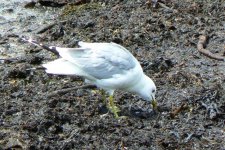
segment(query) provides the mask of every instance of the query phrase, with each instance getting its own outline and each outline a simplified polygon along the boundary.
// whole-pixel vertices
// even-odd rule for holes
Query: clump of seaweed
[[[69,4],[66,6],[64,8],[61,15],[64,16],[71,15],[71,14],[75,15],[73,14],[78,14],[78,15],[87,11],[96,10],[101,8],[103,6],[99,3],[85,3],[87,4],[77,5],[73,4]]]

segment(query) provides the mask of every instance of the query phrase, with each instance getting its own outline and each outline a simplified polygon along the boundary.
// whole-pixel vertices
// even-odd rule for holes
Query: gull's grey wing
[[[116,74],[121,74],[125,71],[126,71],[135,67],[137,63],[137,61],[133,56],[131,53],[121,46],[114,43],[83,43],[82,41],[82,44],[78,44],[82,47],[80,48],[56,48],[56,49],[59,53],[61,57],[77,65],[81,69],[88,74],[93,77],[99,79],[106,79],[111,77]]]

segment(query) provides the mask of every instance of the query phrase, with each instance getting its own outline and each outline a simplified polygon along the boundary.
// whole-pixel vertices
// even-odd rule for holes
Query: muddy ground
[[[197,49],[198,37],[203,34],[209,37],[205,48],[216,54],[222,56],[225,50],[225,4],[223,0],[210,0],[206,1],[196,0],[184,0],[180,1],[172,0],[157,2],[155,8],[152,1],[140,0],[128,0],[106,1],[102,0],[84,1],[52,1],[48,2],[44,1],[34,2],[14,0],[10,3],[3,0],[1,4],[0,31],[0,51],[1,55],[0,66],[0,149],[123,149],[216,149],[221,150],[225,148],[225,62],[211,59],[199,53]],[[30,37],[47,44],[68,47],[77,47],[77,41],[104,42],[115,42],[124,46],[140,61],[145,73],[153,79],[157,86],[158,111],[154,111],[138,97],[129,93],[119,91],[115,93],[116,104],[121,110],[120,115],[127,118],[115,119],[112,113],[108,112],[100,92],[94,89],[81,89],[58,95],[49,96],[52,91],[83,85],[83,79],[75,76],[48,75],[40,68],[43,63],[56,59],[54,55],[37,47],[25,43],[18,39],[22,35]]]

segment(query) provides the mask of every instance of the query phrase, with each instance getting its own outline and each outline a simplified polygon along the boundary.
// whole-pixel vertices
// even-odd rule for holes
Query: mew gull
[[[48,50],[52,51],[53,53],[57,54],[62,57],[50,62],[42,65],[46,68],[46,72],[50,74],[73,75],[83,76],[87,82],[91,83],[104,90],[110,95],[109,100],[109,107],[114,114],[117,119],[118,115],[118,110],[114,104],[113,99],[113,94],[115,90],[120,90],[134,93],[138,95],[147,101],[151,102],[154,108],[157,104],[155,100],[156,88],[154,83],[151,78],[144,74],[143,70],[140,64],[134,56],[125,48],[115,43],[89,43],[80,41],[78,44],[80,48],[67,48],[55,47],[53,46],[49,47],[31,39],[21,38],[24,40]]]

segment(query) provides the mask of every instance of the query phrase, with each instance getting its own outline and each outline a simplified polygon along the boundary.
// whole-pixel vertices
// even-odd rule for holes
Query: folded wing
[[[59,53],[62,58],[44,65],[47,69],[47,72],[57,74],[74,74],[84,76],[89,76],[98,79],[106,79],[111,77],[117,74],[122,74],[130,69],[134,68],[137,64],[137,60],[133,57],[131,53],[121,46],[117,44],[113,43],[91,43],[79,42],[80,48],[62,48],[56,47],[56,49]],[[55,71],[58,67],[59,71]],[[60,65],[56,66],[58,62]],[[55,65],[55,70],[54,68]]]

